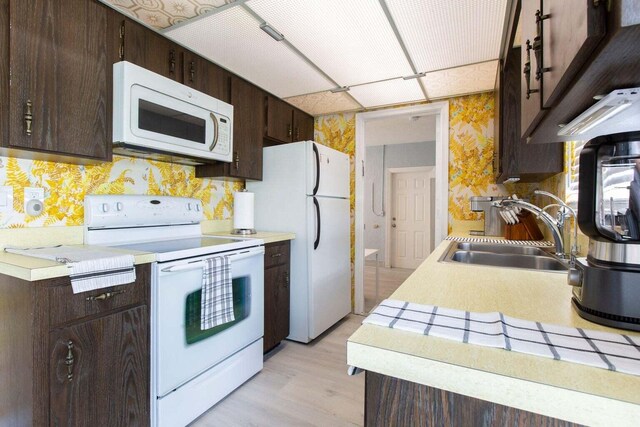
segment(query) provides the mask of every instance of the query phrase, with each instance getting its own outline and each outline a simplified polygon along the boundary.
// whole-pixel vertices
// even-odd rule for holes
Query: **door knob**
[[[392,228],[396,228],[396,224],[392,224]]]
[[[392,220],[395,221],[396,219],[396,217],[392,217]]]

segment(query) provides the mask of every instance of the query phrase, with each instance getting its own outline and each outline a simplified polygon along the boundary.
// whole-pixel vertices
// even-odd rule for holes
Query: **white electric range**
[[[85,244],[110,246],[155,253],[156,261],[152,267],[151,300],[151,387],[152,426],[186,425],[262,369],[263,306],[264,244],[261,239],[202,236],[200,223],[203,218],[203,207],[198,199],[160,196],[115,195],[88,195],[85,199]],[[211,256],[229,255],[231,266],[235,321],[200,331],[200,303],[204,261]]]

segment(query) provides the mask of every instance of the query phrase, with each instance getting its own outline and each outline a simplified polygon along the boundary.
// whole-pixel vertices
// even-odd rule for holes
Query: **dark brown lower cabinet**
[[[264,297],[264,330],[263,349],[265,353],[274,348],[289,335],[290,291],[290,241],[285,241],[265,245]]]
[[[137,282],[73,295],[68,277],[31,282],[0,275],[0,353],[0,385],[0,410],[3,426],[148,426],[150,422],[150,370],[149,314],[150,270],[149,265],[136,266]]]
[[[380,374],[367,371],[365,381],[365,426],[527,426],[566,427],[579,425],[577,424],[462,395]]]

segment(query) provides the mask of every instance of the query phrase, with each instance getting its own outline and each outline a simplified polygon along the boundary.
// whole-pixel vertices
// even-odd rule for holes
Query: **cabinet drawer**
[[[50,287],[46,289],[46,297],[49,302],[50,314],[50,325],[53,327],[73,320],[127,306],[146,303],[150,285],[148,272],[149,266],[136,266],[136,281],[132,283],[123,285],[74,294],[69,280],[65,285]]]
[[[265,269],[274,266],[289,263],[290,253],[290,242],[286,241],[282,242],[273,243],[265,245],[264,265]]]

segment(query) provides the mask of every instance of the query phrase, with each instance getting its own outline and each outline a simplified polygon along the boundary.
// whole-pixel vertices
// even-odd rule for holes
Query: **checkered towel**
[[[403,301],[386,299],[362,322],[467,343],[519,352],[582,364],[640,376],[640,336],[616,334],[547,324],[508,317],[496,312],[488,313],[474,313],[434,306],[416,304]]]
[[[217,256],[205,260],[205,266],[203,270],[201,305],[201,330],[205,330],[234,320],[233,297],[231,265],[228,256]]]
[[[539,240],[541,241],[531,240],[514,240],[500,239],[485,237],[464,237],[448,236],[445,240],[460,242],[479,243],[495,243],[499,244],[520,245],[526,246],[549,247],[554,246],[554,243],[547,241]]]

